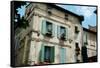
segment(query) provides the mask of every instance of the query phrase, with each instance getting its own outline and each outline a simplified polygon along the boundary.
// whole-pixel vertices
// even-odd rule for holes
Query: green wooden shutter
[[[54,38],[55,34],[55,24],[52,24],[52,35]]]
[[[44,52],[45,48],[43,43],[41,46],[40,55],[40,56],[39,59],[40,57],[40,62],[44,62]]]
[[[51,47],[51,54],[50,59],[51,63],[54,62],[55,56],[55,47]]]
[[[44,20],[42,20],[42,25],[41,32],[44,36],[45,35],[47,30],[46,25],[46,21]]]
[[[60,26],[57,26],[57,37],[60,38]]]
[[[66,28],[66,36],[65,34],[66,37],[66,41],[68,38],[68,28]]]

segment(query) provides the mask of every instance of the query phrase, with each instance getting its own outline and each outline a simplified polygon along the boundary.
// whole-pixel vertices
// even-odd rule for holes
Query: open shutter
[[[55,47],[51,47],[51,54],[50,59],[51,63],[54,62],[55,56]]]
[[[65,34],[66,37],[66,41],[68,38],[68,28],[66,28],[66,36]]]
[[[85,34],[83,34],[83,40],[85,43]]]
[[[55,24],[52,24],[52,35],[54,38],[55,34]]]
[[[57,37],[60,38],[60,26],[57,26]]]
[[[39,59],[40,57],[40,62],[44,62],[44,50],[45,48],[43,44],[42,43],[40,52],[40,56]]]
[[[88,42],[87,39],[87,33],[86,36],[86,42]]]
[[[83,37],[84,43],[88,42],[86,41],[87,37],[85,32]]]
[[[15,49],[16,51],[19,47],[20,49],[20,42],[18,38],[15,38]]]
[[[42,20],[42,25],[41,32],[44,36],[46,33],[46,29],[47,31],[46,25],[46,21],[44,20]]]

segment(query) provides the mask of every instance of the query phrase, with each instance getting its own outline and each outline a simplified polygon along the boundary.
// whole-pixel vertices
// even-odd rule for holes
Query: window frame
[[[66,27],[60,26],[60,38],[62,40],[66,40]],[[64,33],[61,33],[63,32],[61,30],[64,30]],[[64,34],[63,38],[62,36],[61,38],[62,35],[63,34]]]

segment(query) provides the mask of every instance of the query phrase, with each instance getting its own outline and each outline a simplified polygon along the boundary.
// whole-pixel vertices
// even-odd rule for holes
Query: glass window
[[[54,47],[46,46],[44,48],[44,62],[50,63],[54,62]]]
[[[48,32],[52,32],[52,24],[48,22],[47,23],[47,30]]]
[[[61,27],[60,30],[60,35],[61,39],[65,39],[66,34],[66,30],[65,27]]]
[[[45,47],[45,57],[44,58],[46,62],[50,62],[50,60],[51,48],[46,46]]]

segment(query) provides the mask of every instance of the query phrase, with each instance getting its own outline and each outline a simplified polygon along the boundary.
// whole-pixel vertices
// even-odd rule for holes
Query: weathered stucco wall
[[[49,40],[50,42],[59,43],[59,41],[57,37],[57,25],[63,26],[67,28],[68,28],[68,39],[72,39],[73,40],[70,44],[68,40],[63,43],[66,45],[68,45],[63,48],[66,48],[66,63],[71,63],[76,62],[75,55],[75,42],[78,42],[79,44],[80,49],[82,45],[82,40],[79,39],[82,39],[82,27],[80,23],[79,19],[74,16],[73,16],[70,14],[68,14],[69,20],[65,20],[64,15],[64,13],[53,8],[52,11],[52,15],[48,15],[47,10],[46,12],[47,6],[44,4],[37,4],[37,7],[31,12],[34,12],[34,15],[32,20],[34,20],[30,23],[32,23],[32,30],[39,31],[37,32],[41,32],[41,26],[42,20],[46,20],[52,22],[54,25],[55,23],[55,36]],[[39,42],[31,41],[32,44],[29,46],[33,46],[35,47],[31,47],[30,50],[30,61],[35,61],[35,63],[38,63],[38,59],[39,53],[41,46],[42,42],[41,41]],[[51,44],[48,46],[55,46],[55,63],[60,63],[59,56],[59,49],[61,46],[59,45]],[[32,38],[37,38],[43,40],[44,38],[44,36],[40,33],[40,34],[38,37],[37,34],[38,33],[32,32]],[[75,26],[78,26],[80,32],[78,32],[80,33],[76,35],[75,32]],[[80,62],[81,60],[81,54],[80,56]],[[37,50],[36,51],[36,52],[33,51]]]
[[[41,49],[41,45],[44,43],[47,46],[54,46],[55,48],[54,62],[52,63],[55,64],[60,63],[60,48],[65,48],[66,50],[66,60],[65,58],[66,62],[64,63],[72,63],[76,62],[76,57],[75,50],[76,46],[75,48],[75,43],[78,43],[79,44],[79,48],[81,49],[82,43],[82,25],[81,25],[79,20],[78,17],[75,16],[71,14],[68,14],[68,20],[65,19],[65,13],[54,8],[52,8],[52,13],[50,16],[47,12],[47,5],[45,4],[40,4],[32,3],[34,4],[29,4],[31,5],[27,6],[25,14],[25,18],[29,21],[29,25],[30,25],[26,30],[22,30],[22,32],[18,35],[16,36],[20,36],[20,40],[24,38],[27,34],[29,36],[30,44],[27,46],[30,46],[29,50],[28,63],[30,65],[38,64],[39,62],[39,57]],[[42,21],[45,20],[46,20],[50,22],[55,25],[55,33],[54,37],[50,38],[44,37],[41,32],[42,25]],[[57,26],[62,26],[68,29],[68,36],[67,40],[63,42],[63,44],[64,46],[61,45],[61,43],[57,37]],[[79,31],[79,32],[77,35],[75,32],[75,26],[77,26]],[[81,53],[78,57],[81,63],[82,60],[81,59]],[[29,16],[27,16],[27,14],[29,11],[31,7],[31,11]],[[71,39],[71,43],[70,41]]]

